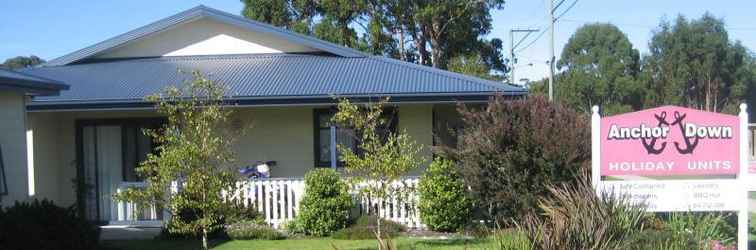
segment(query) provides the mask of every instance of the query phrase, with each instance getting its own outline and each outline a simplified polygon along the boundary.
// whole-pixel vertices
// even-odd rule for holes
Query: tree
[[[388,131],[389,121],[383,116],[384,106],[388,99],[384,99],[377,103],[360,106],[353,104],[348,100],[344,99],[338,103],[338,112],[333,116],[333,121],[342,126],[354,128],[358,146],[357,152],[353,152],[350,148],[343,145],[338,145],[338,149],[341,154],[340,158],[344,163],[345,169],[351,178],[351,182],[360,184],[359,192],[367,199],[375,199],[379,201],[386,201],[392,198],[403,199],[407,197],[396,197],[405,192],[404,188],[391,185],[397,182],[411,171],[418,168],[424,160],[419,154],[421,147],[414,142],[405,131],[381,133],[381,131]],[[382,242],[381,227],[381,220],[378,219],[376,230],[377,239]],[[382,214],[382,206],[378,205],[377,214]]]
[[[46,61],[36,56],[32,55],[28,57],[23,56],[19,56],[11,58],[6,59],[1,65],[0,63],[0,68],[13,69],[19,69],[33,66],[44,63]]]
[[[556,99],[581,112],[589,113],[593,105],[600,105],[605,112],[610,114],[642,109],[642,101],[644,94],[644,88],[637,79],[640,70],[639,61],[639,53],[632,45],[624,33],[612,24],[596,23],[582,26],[574,33],[562,50],[561,58],[556,65],[563,70],[555,87]]]
[[[193,79],[178,87],[168,87],[162,94],[149,96],[146,100],[156,103],[157,112],[167,117],[167,122],[162,129],[145,131],[158,144],[156,153],[148,155],[147,159],[135,171],[146,180],[147,187],[143,189],[131,188],[117,195],[116,199],[134,202],[143,206],[153,204],[168,209],[171,214],[168,230],[174,233],[199,233],[202,237],[202,249],[208,249],[207,241],[208,233],[222,226],[219,222],[229,205],[223,194],[236,192],[237,188],[238,172],[229,165],[232,160],[232,152],[228,150],[235,132],[225,126],[232,111],[223,107],[224,87],[206,78],[196,70],[192,75]],[[190,211],[196,215],[188,220],[180,215],[185,211]]]
[[[577,112],[558,103],[550,102],[542,96],[532,96],[522,100],[508,100],[498,95],[483,108],[471,108],[460,106],[459,111],[462,117],[463,127],[456,146],[444,145],[442,153],[459,164],[460,172],[469,188],[473,199],[489,218],[505,224],[511,218],[524,216],[535,211],[539,198],[548,195],[548,185],[574,181],[580,170],[588,168],[590,157],[590,138],[589,123],[586,114]]]
[[[469,55],[467,56],[459,56],[454,58],[449,62],[448,69],[450,71],[486,79],[495,80],[500,80],[501,78],[490,74],[491,70],[488,66],[479,55]]]
[[[668,104],[679,105],[709,111],[717,112],[724,111],[736,113],[738,104],[747,98],[748,91],[751,87],[749,63],[751,59],[748,51],[738,42],[730,41],[723,21],[707,13],[698,19],[689,20],[679,15],[673,24],[663,21],[654,33],[649,45],[650,55],[645,58],[643,66],[644,76],[647,86],[651,90],[647,98],[646,106],[655,106]]]
[[[637,80],[640,69],[639,62],[639,53],[632,45],[626,36],[615,25],[595,23],[583,26],[577,30],[565,46],[558,66],[566,69],[562,74],[557,90],[558,96],[565,97],[561,99],[579,111],[589,112],[592,105],[601,105],[607,113],[617,113],[641,109],[644,90]]]
[[[374,54],[388,56],[402,60],[445,69],[450,59],[460,56],[480,55],[491,70],[506,71],[501,50],[501,40],[483,38],[492,30],[490,10],[503,8],[504,0],[422,0],[418,1],[400,0],[360,0],[356,1],[334,0],[294,0],[280,1],[258,0],[242,0],[245,6],[242,14],[248,18],[269,23],[299,32],[314,35],[319,38]]]

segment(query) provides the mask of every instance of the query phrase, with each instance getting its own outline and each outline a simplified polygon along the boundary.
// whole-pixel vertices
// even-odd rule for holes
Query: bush
[[[628,250],[677,250],[700,249],[699,245],[696,240],[692,238],[690,234],[677,234],[665,229],[647,229],[632,235],[629,239],[630,244],[626,245]]]
[[[300,213],[297,217],[298,222],[306,234],[317,236],[326,236],[337,230],[344,228],[347,224],[349,213],[352,206],[352,199],[348,192],[348,186],[341,180],[339,175],[335,170],[329,169],[316,169],[309,172],[305,175],[305,193],[302,199]]]
[[[5,209],[0,208],[0,249],[9,250],[32,249],[96,249],[99,241],[99,227],[78,216],[75,208],[65,208],[57,206],[48,200],[35,200],[31,202],[17,202],[12,206]]]
[[[255,221],[240,221],[226,226],[226,232],[231,239],[238,240],[252,240],[256,239],[269,240],[279,240],[287,238],[284,234],[266,225],[262,225]]]
[[[377,216],[360,216],[350,227],[342,229],[333,233],[332,238],[336,239],[355,240],[360,240],[375,239],[376,237],[375,233],[377,228]],[[393,221],[381,219],[381,233],[383,238],[392,238],[400,235],[401,233],[406,231],[406,227]]]
[[[458,135],[457,145],[446,145],[442,148],[444,155],[460,164],[460,172],[470,189],[472,197],[485,214],[501,223],[508,222],[510,218],[521,218],[536,211],[539,198],[550,194],[546,185],[573,182],[580,169],[587,169],[590,161],[590,133],[587,115],[579,113],[560,104],[551,102],[540,96],[533,96],[523,100],[509,100],[497,95],[485,108],[481,110],[460,106],[459,111],[461,115],[464,129]]]
[[[224,227],[237,222],[246,221],[253,221],[258,224],[265,224],[264,219],[254,205],[246,206],[239,200],[230,200],[222,205],[225,207],[220,215],[220,220],[216,221],[214,225],[215,230],[208,233],[208,238],[214,239],[227,237]],[[161,231],[161,234],[157,236],[158,239],[165,240],[178,240],[197,239],[201,237],[200,233],[192,232],[182,232],[172,231],[166,228],[177,228],[177,227],[169,225]],[[182,209],[178,214],[179,220],[169,220],[168,223],[181,223],[195,220],[200,217],[195,209]]]
[[[457,231],[463,228],[470,218],[472,204],[470,200],[466,195],[466,187],[453,162],[440,158],[436,158],[431,164],[421,178],[418,185],[419,200],[418,207],[421,221],[434,231],[449,232]]]
[[[590,175],[585,171],[575,184],[565,184],[549,187],[550,197],[540,199],[540,207],[543,211],[543,218],[537,215],[528,215],[521,227],[527,234],[535,249],[573,249],[594,250],[603,249],[619,249],[630,244],[635,234],[643,230],[647,217],[644,206],[628,204],[627,196],[618,196],[608,193],[596,194],[590,182]]]
[[[682,235],[693,239],[699,244],[704,246],[714,241],[724,244],[729,244],[734,243],[736,235],[736,228],[728,223],[725,215],[717,213],[698,213],[689,212],[685,213],[671,213],[666,220],[664,225],[666,230],[676,235]]]

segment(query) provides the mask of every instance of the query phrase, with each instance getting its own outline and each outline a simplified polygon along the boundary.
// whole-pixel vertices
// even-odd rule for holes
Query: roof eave
[[[509,91],[507,92],[486,92],[464,93],[429,93],[407,94],[346,95],[314,96],[292,96],[270,97],[240,97],[228,98],[226,102],[231,106],[246,107],[269,106],[305,106],[332,105],[337,103],[339,99],[345,98],[357,103],[373,102],[386,97],[390,97],[389,104],[412,103],[448,103],[471,102],[485,102],[495,95],[500,94],[505,96],[514,97],[527,95],[527,92],[515,91]],[[27,110],[40,112],[47,111],[69,111],[92,110],[143,110],[154,109],[154,103],[143,101],[145,100],[106,100],[102,101],[84,101],[54,102],[36,101],[31,103],[27,106]]]

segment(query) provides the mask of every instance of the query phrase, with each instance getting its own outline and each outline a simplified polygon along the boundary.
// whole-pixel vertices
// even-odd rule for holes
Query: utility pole
[[[531,33],[538,32],[538,29],[510,29],[510,83],[515,84],[517,81],[515,77],[515,67],[517,60],[515,54],[515,50]],[[526,33],[515,45],[514,41],[514,37],[516,33]]]
[[[550,46],[549,53],[550,51],[549,64],[549,75],[548,94],[549,100],[553,102],[553,84],[555,67],[554,44],[554,27],[555,23],[554,14],[554,0],[546,0],[549,2],[548,9],[549,23],[550,43],[549,41]]]

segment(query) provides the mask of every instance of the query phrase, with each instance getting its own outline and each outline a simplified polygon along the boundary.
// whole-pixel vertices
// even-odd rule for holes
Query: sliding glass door
[[[143,119],[139,120],[109,120],[81,121],[78,126],[79,136],[79,170],[78,174],[79,186],[79,204],[85,217],[93,221],[106,222],[115,220],[118,216],[118,206],[112,196],[117,193],[118,188],[124,184],[142,181],[136,174],[135,169],[140,163],[146,159],[147,154],[152,153],[155,147],[151,139],[142,132],[144,128],[156,128],[160,125],[159,120],[151,119]]]
[[[108,221],[116,212],[112,197],[121,181],[123,179],[122,172],[121,126],[108,125],[106,126],[86,126],[82,128],[83,156],[83,160],[84,178],[86,190],[86,215],[88,219],[96,221]]]

